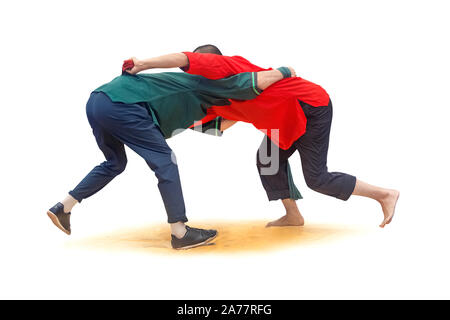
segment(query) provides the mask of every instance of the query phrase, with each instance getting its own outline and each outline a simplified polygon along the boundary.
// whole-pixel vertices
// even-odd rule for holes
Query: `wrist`
[[[136,64],[136,67],[141,71],[145,70],[150,69],[152,68],[152,64],[151,59],[147,59],[149,60],[138,60]]]
[[[281,73],[283,78],[290,78],[292,75],[290,69],[287,67],[281,67],[276,69]]]

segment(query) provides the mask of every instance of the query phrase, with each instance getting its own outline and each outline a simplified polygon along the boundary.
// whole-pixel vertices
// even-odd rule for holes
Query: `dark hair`
[[[208,45],[203,45],[196,48],[193,52],[202,53],[209,53],[213,54],[222,55],[221,51],[215,46],[210,44],[206,44]]]

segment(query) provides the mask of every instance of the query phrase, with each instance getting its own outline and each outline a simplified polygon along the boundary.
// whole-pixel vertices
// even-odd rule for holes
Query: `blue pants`
[[[276,148],[278,152],[279,160],[279,169],[275,174],[269,175],[262,175],[261,170],[269,165],[262,162],[260,158],[260,151],[257,155],[257,165],[261,180],[268,196],[269,200],[274,200],[291,198],[290,193],[288,159],[296,150],[300,154],[304,178],[308,187],[317,192],[343,200],[347,200],[353,192],[356,182],[356,177],[345,173],[337,172],[329,172],[327,166],[327,157],[329,142],[330,131],[332,120],[332,103],[330,101],[328,106],[314,107],[300,101],[301,106],[307,119],[306,132],[287,150],[283,150],[274,145],[272,141],[266,137],[264,138],[260,148],[265,148],[269,153]],[[272,154],[268,154],[269,160]]]
[[[158,180],[158,185],[167,213],[169,223],[174,223],[179,221],[186,222],[185,208],[178,168],[172,159],[172,151],[166,142],[159,128],[154,122],[146,107],[139,104],[128,104],[112,102],[106,94],[99,92],[93,92],[87,103],[86,109],[88,120],[91,126],[98,145],[107,160],[95,167],[69,194],[80,202],[99,191],[115,177],[124,171],[127,161],[124,145],[126,145],[142,157],[154,172]]]

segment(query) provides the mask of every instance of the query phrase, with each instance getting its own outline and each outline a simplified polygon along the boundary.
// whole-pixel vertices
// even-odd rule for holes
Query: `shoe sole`
[[[67,230],[63,227],[59,221],[59,220],[55,214],[50,211],[47,211],[47,214],[55,226],[59,228],[61,230],[68,235],[72,234],[71,233],[71,232]]]
[[[200,243],[188,246],[178,248],[174,248],[172,249],[179,250],[185,250],[201,246],[203,246],[209,243],[213,240],[218,236],[218,232],[217,231],[216,235]]]

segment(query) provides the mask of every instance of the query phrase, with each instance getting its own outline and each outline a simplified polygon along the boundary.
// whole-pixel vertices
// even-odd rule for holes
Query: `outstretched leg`
[[[71,234],[70,225],[70,215],[73,208],[76,204],[96,193],[104,187],[125,169],[127,161],[124,144],[113,136],[96,120],[94,115],[95,111],[95,95],[91,95],[86,107],[87,116],[97,142],[98,146],[105,156],[106,160],[92,169],[86,177],[61,201],[47,211],[49,217],[57,227],[67,234]]]
[[[104,187],[118,175],[125,170],[127,163],[127,159],[125,151],[124,144],[110,133],[110,131],[98,121],[98,96],[93,94],[87,104],[86,110],[87,116],[98,146],[104,155],[106,160],[91,170],[91,172],[68,194],[79,202],[93,195]],[[65,200],[70,203],[70,198],[66,198]]]
[[[399,192],[395,190],[382,188],[370,185],[357,179],[353,176],[339,172],[328,172],[327,163],[327,156],[330,130],[332,118],[332,103],[327,106],[321,107],[313,107],[304,103],[301,103],[303,111],[308,119],[306,133],[295,143],[300,153],[305,181],[308,186],[315,191],[343,200],[347,200],[352,195],[357,195],[371,198],[379,202],[382,207],[384,218],[380,228],[390,223],[394,214],[395,206],[399,196]]]
[[[96,97],[98,100],[95,111],[95,119],[104,127],[121,143],[126,145],[142,157],[155,174],[158,180],[158,185],[167,213],[169,223],[186,222],[185,208],[180,179],[177,165],[174,161],[172,151],[166,142],[160,130],[153,121],[146,107],[135,104],[125,104],[117,102],[112,102],[108,96],[102,93],[97,93]]]
[[[98,97],[102,102],[99,106],[99,122],[109,130],[115,137],[142,157],[155,174],[158,180],[158,185],[168,217],[168,222],[171,226],[172,238],[171,242],[174,249],[186,249],[206,244],[214,239],[217,235],[217,231],[192,228],[184,224],[187,220],[178,167],[173,152],[167,144],[162,133],[152,119],[147,108],[141,105],[116,103],[111,101],[106,95],[102,94]]]

